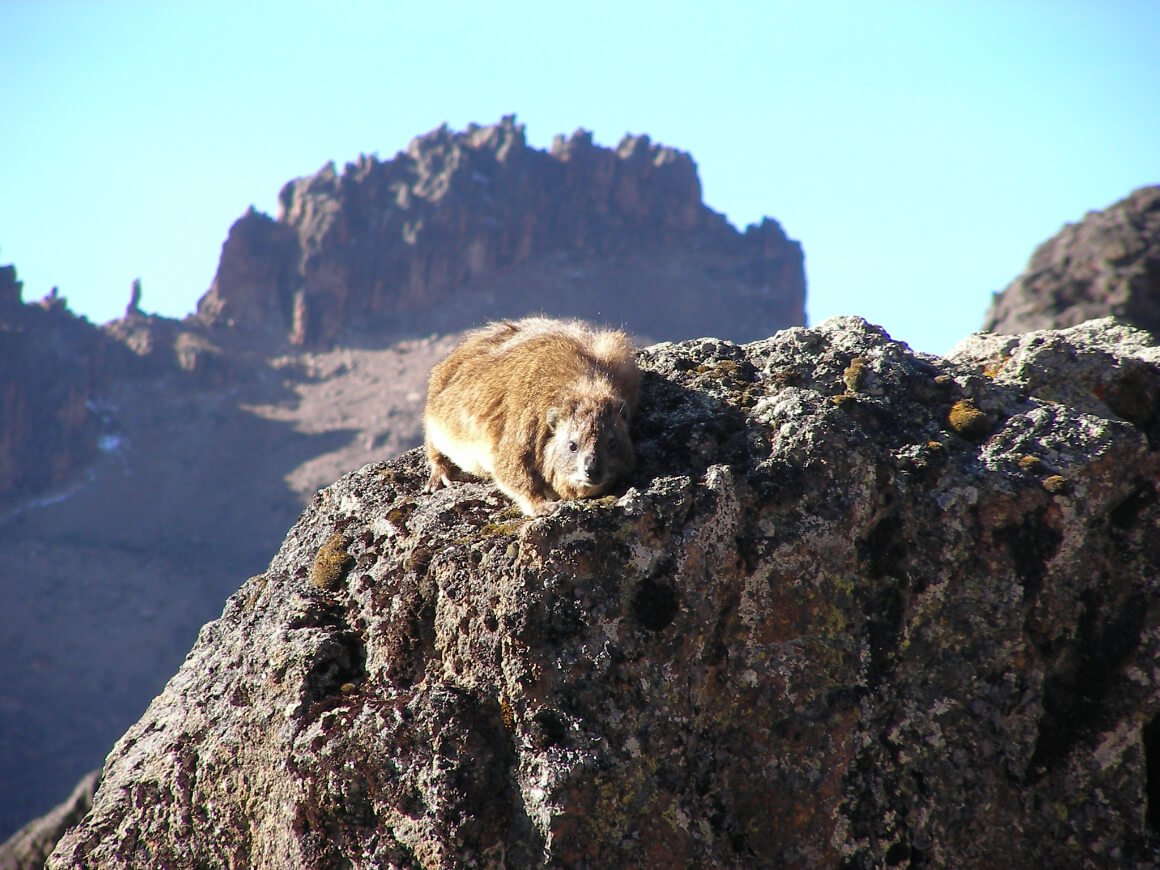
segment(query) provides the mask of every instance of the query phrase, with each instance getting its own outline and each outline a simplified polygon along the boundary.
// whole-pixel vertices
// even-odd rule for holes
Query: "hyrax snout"
[[[629,429],[639,395],[640,377],[631,340],[622,332],[597,329],[581,322],[536,317],[492,323],[467,335],[462,343],[432,371],[424,420],[426,447],[431,468],[428,491],[450,483],[453,465],[473,476],[492,479],[528,515],[542,515],[554,510],[559,500],[599,496],[633,469],[635,460]]]

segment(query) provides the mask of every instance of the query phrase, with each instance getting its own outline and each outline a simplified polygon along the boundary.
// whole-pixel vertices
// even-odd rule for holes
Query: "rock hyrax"
[[[431,467],[428,492],[450,483],[453,465],[471,475],[490,479],[530,517],[553,512],[559,500],[598,496],[635,466],[629,426],[639,396],[640,378],[631,341],[622,331],[601,331],[582,322],[533,317],[520,320],[495,322],[469,333],[448,358],[432,369],[424,418],[426,448]]]

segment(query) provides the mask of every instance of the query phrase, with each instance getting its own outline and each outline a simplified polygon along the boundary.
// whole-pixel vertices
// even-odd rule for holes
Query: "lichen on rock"
[[[976,337],[945,360],[919,355],[859,319],[843,317],[743,346],[713,339],[652,346],[639,354],[645,386],[635,431],[639,467],[614,499],[567,503],[547,518],[514,519],[493,487],[469,482],[423,496],[426,469],[419,451],[348,474],[315,497],[264,574],[246,583],[202,634],[181,670],[111,753],[91,815],[59,844],[49,866],[417,867],[524,866],[1128,866],[1160,861],[1156,828],[1160,628],[1155,602],[1160,569],[1157,428],[1160,350],[1110,321],[1020,338]],[[967,399],[988,419],[988,432],[958,438],[949,422],[952,406]],[[311,584],[311,565],[340,531],[344,569]]]

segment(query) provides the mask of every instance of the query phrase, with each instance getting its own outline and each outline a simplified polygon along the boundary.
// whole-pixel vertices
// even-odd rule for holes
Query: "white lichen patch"
[[[1093,759],[1101,770],[1107,770],[1112,767],[1123,763],[1124,755],[1128,752],[1137,752],[1143,755],[1143,747],[1141,741],[1141,731],[1138,725],[1130,720],[1125,720],[1118,723],[1117,727],[1110,731],[1102,734],[1093,754]]]

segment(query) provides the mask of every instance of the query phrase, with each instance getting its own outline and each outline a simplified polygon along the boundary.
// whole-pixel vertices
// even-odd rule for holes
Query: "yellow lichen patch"
[[[347,551],[347,542],[341,532],[335,532],[318,551],[310,572],[310,581],[316,588],[331,590],[337,588],[353,560]]]
[[[1064,494],[1070,489],[1070,482],[1064,477],[1060,475],[1051,475],[1043,479],[1042,484],[1044,489],[1053,494]]]
[[[386,520],[396,531],[406,533],[408,529],[406,524],[407,520],[414,511],[414,505],[408,504],[390,509],[386,515]]]
[[[843,380],[847,388],[851,392],[857,392],[861,387],[865,379],[867,372],[867,362],[864,357],[858,356],[853,358],[843,373]]]
[[[514,730],[515,726],[515,713],[505,692],[500,694],[499,703],[501,713],[501,717],[506,730],[510,732]]]
[[[852,577],[844,575],[836,575],[830,578],[831,582],[835,589],[847,596],[853,596],[855,589],[855,582]]]
[[[486,524],[479,529],[479,536],[510,535],[515,535],[525,523],[522,519],[518,521],[498,522],[491,522]]]
[[[606,495],[593,498],[585,499],[580,502],[581,506],[589,509],[606,508],[613,507],[620,498],[615,495]]]
[[[979,440],[989,432],[989,427],[985,413],[976,407],[973,401],[969,398],[959,400],[953,404],[948,415],[948,425],[959,435],[969,440]]]
[[[836,406],[841,407],[849,405],[856,404],[857,400],[856,396],[850,393],[843,393],[831,397],[831,402]]]
[[[720,376],[736,379],[740,378],[741,368],[735,361],[726,359],[717,361],[714,367],[713,367]]]
[[[818,624],[827,639],[832,640],[846,635],[849,623],[846,615],[838,606],[825,609]]]
[[[753,380],[752,372],[747,370],[735,360],[711,360],[696,367],[693,371],[693,384],[707,385],[711,382],[729,388],[732,394],[730,402],[740,408],[751,408],[757,401],[750,388]]]
[[[985,377],[993,379],[997,377],[1010,360],[1010,356],[996,356],[987,361],[982,368],[982,373]]]
[[[1017,461],[1021,469],[1028,472],[1034,472],[1040,469],[1043,465],[1042,460],[1035,456],[1031,455],[1024,455]]]

